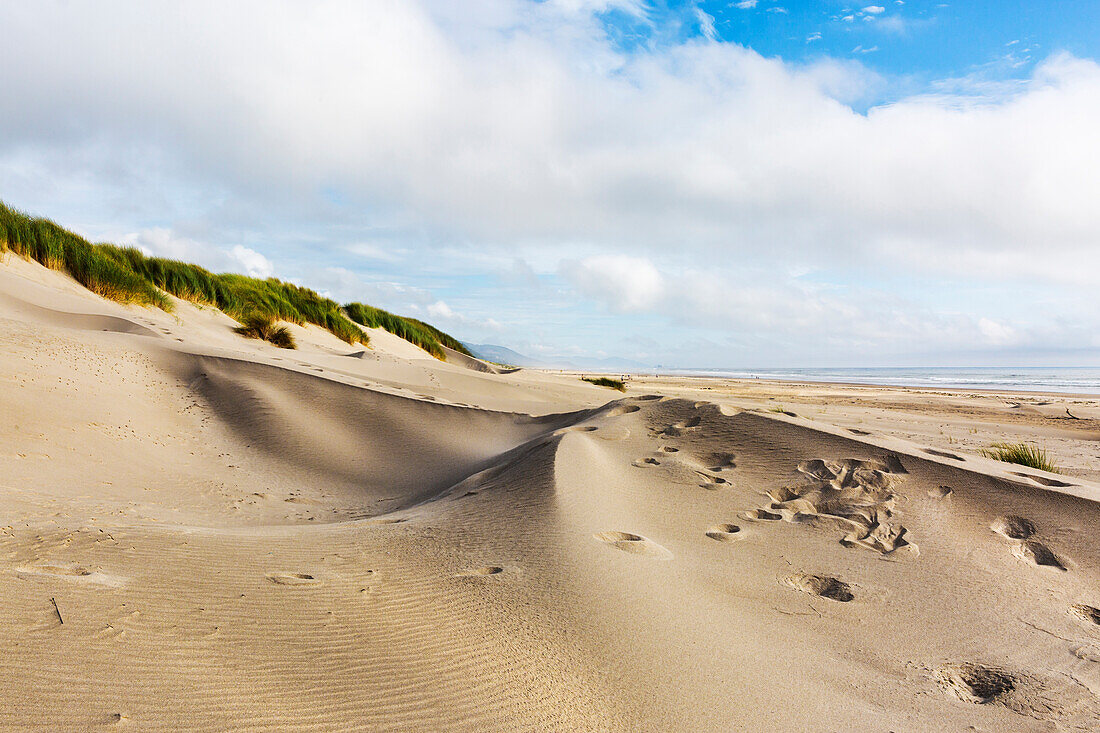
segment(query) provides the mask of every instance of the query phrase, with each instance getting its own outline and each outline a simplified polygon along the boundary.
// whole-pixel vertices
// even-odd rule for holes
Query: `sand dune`
[[[0,268],[0,404],[5,415],[0,463],[0,588],[8,611],[0,628],[0,727],[72,731],[110,724],[146,729],[283,730],[1095,730],[1100,724],[1100,490],[1088,475],[1053,475],[1001,464],[888,427],[885,407],[872,423],[761,412],[756,395],[731,399],[679,382],[632,385],[626,397],[559,375],[527,371],[500,374],[436,360],[380,337],[369,350],[353,349],[316,329],[299,329],[293,353],[236,337],[222,315],[181,304],[176,316],[116,306],[75,290],[60,276],[11,261]]]

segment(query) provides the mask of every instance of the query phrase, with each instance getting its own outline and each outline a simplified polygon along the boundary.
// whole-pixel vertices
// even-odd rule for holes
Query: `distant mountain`
[[[488,344],[473,344],[465,343],[466,348],[477,358],[499,364],[521,367],[540,368],[549,368],[555,365],[526,356],[507,347]]]
[[[466,348],[476,357],[487,361],[520,367],[552,369],[587,370],[606,372],[650,370],[652,366],[637,361],[615,357],[598,358],[586,357],[570,357],[554,356],[542,358],[529,357],[507,347],[489,344],[466,344]]]

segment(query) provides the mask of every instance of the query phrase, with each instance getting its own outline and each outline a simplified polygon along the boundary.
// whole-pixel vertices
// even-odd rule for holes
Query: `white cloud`
[[[155,227],[126,235],[120,238],[123,244],[137,247],[147,255],[196,263],[216,272],[243,272],[254,277],[266,278],[274,275],[274,267],[270,260],[259,252],[241,245],[236,245],[227,250],[202,242],[178,235],[168,228]]]
[[[822,39],[822,34],[819,32],[815,32],[810,34],[806,37],[806,42],[808,43],[816,41]]]
[[[878,6],[872,5],[864,7],[862,12],[874,15],[881,14],[886,10],[883,6]]]
[[[440,300],[428,305],[426,309],[429,315],[439,318],[448,319],[454,318],[455,314],[454,312],[444,301]]]
[[[271,262],[264,256],[258,252],[240,245],[237,245],[232,248],[231,253],[232,257],[244,268],[246,273],[252,277],[265,278],[273,276],[274,272],[274,268]]]
[[[631,312],[649,310],[656,304],[663,294],[664,284],[662,275],[648,259],[620,255],[598,255],[576,262],[566,263],[562,268],[563,274],[578,291],[592,298],[606,303],[616,312]]]
[[[715,18],[697,6],[694,10],[700,27],[700,32],[709,40],[714,42],[717,38],[717,33],[715,27]]]
[[[758,3],[758,0],[742,0],[733,4],[737,9],[752,9],[756,7]]]
[[[496,320],[492,318],[482,319],[472,318],[457,312],[444,301],[439,300],[424,308],[424,313],[436,324],[445,328],[461,327],[465,333],[477,333],[479,337],[492,332],[498,332],[502,330],[502,325]],[[421,309],[413,307],[410,312],[415,313]]]
[[[788,10],[784,7],[778,6],[766,8],[766,12],[776,14],[788,14]]]

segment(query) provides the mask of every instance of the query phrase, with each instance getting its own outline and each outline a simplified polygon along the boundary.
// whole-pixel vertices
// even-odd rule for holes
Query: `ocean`
[[[1001,390],[1091,394],[1100,394],[1100,367],[883,367],[876,368],[699,369],[685,369],[671,370],[665,373],[689,376],[708,376],[746,379],[755,378],[776,380],[851,383],[875,385],[964,389]]]

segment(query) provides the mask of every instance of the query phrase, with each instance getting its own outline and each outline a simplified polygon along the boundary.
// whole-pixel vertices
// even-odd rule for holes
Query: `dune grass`
[[[235,328],[235,332],[249,338],[257,338],[268,342],[280,348],[295,349],[296,344],[290,330],[285,326],[277,325],[276,321],[268,316],[253,314],[246,317],[242,325]]]
[[[620,380],[602,377],[596,378],[582,377],[581,380],[597,386],[607,387],[622,392],[626,392],[626,385]]]
[[[358,325],[382,328],[423,348],[437,358],[444,359],[443,346],[468,354],[460,342],[426,323],[355,302],[344,306],[307,288],[271,278],[263,279],[232,273],[216,274],[194,264],[147,256],[136,248],[92,243],[49,220],[30,216],[0,203],[0,253],[8,250],[52,269],[64,271],[93,292],[111,300],[171,310],[172,304],[166,293],[191,302],[215,307],[242,323],[241,335],[251,335],[254,323],[282,321],[321,326],[349,344],[369,344],[369,338]]]
[[[1058,467],[1050,459],[1045,450],[1035,445],[1023,442],[1016,443],[1000,443],[994,444],[989,448],[980,450],[981,455],[997,460],[1025,466],[1053,473],[1059,472]]]
[[[120,255],[120,249],[107,245],[96,245],[46,219],[29,217],[0,203],[0,252],[8,250],[52,269],[64,271],[86,288],[106,298],[120,302],[159,307],[165,310],[171,310],[171,302],[161,291],[132,270]]]
[[[382,328],[420,347],[438,359],[444,359],[443,345],[464,354],[470,355],[464,346],[454,338],[425,323],[415,319],[399,316],[378,308],[360,303],[350,303],[344,306],[344,311],[351,320],[365,327]]]

